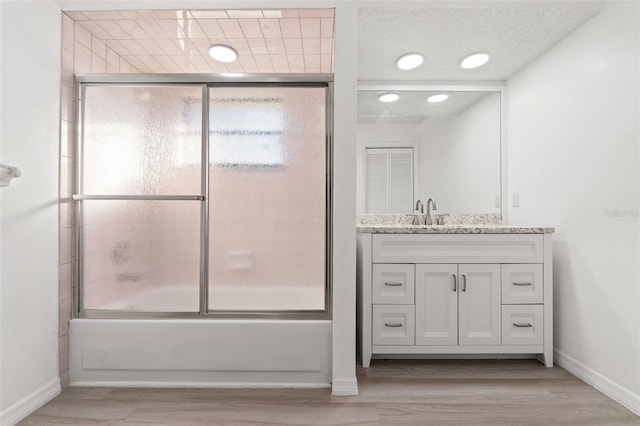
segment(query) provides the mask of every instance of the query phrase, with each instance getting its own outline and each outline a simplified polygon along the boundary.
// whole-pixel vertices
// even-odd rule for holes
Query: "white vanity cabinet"
[[[550,233],[431,234],[359,232],[358,237],[358,342],[363,366],[368,368],[372,356],[386,357],[428,354],[479,354],[503,357],[507,354],[535,354],[548,366],[552,366],[552,274]]]
[[[416,264],[416,345],[500,345],[501,330],[500,264]]]

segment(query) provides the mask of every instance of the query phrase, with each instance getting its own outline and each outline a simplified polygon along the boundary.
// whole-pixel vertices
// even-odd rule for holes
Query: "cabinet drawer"
[[[413,264],[374,264],[372,272],[372,302],[375,304],[414,304],[415,273],[415,268]]]
[[[372,258],[374,263],[543,263],[543,234],[373,234],[372,239]]]
[[[414,306],[410,305],[373,305],[373,315],[372,320],[373,326],[372,345],[414,345],[415,337],[415,329]]]
[[[502,308],[502,345],[543,345],[543,305],[504,305]]]
[[[543,264],[503,264],[501,276],[502,288],[502,304],[534,304],[543,303]]]

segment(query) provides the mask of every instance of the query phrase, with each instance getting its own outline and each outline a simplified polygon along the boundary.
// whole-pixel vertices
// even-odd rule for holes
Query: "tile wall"
[[[74,190],[74,175],[76,112],[77,106],[74,89],[74,73],[139,73],[138,69],[94,36],[67,14],[62,14],[62,71],[61,100],[60,150],[59,215],[59,239],[60,243],[59,266],[59,369],[62,388],[66,388],[69,383],[69,322],[72,316],[73,276],[76,258],[73,247],[75,236],[75,209],[71,200],[71,196]]]

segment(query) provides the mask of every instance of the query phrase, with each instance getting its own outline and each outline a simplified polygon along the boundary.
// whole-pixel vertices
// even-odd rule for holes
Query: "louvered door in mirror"
[[[366,165],[365,175],[366,199],[366,213],[408,213],[413,211],[414,157],[413,148],[367,148],[365,157]]]

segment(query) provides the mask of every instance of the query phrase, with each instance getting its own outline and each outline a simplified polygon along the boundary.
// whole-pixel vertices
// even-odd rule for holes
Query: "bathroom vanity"
[[[491,225],[464,225],[422,226],[382,225],[358,225],[357,243],[358,277],[358,343],[363,367],[369,367],[371,358],[400,357],[479,355],[501,358],[519,354],[535,356],[548,367],[553,367],[553,329],[552,228],[544,228]]]

